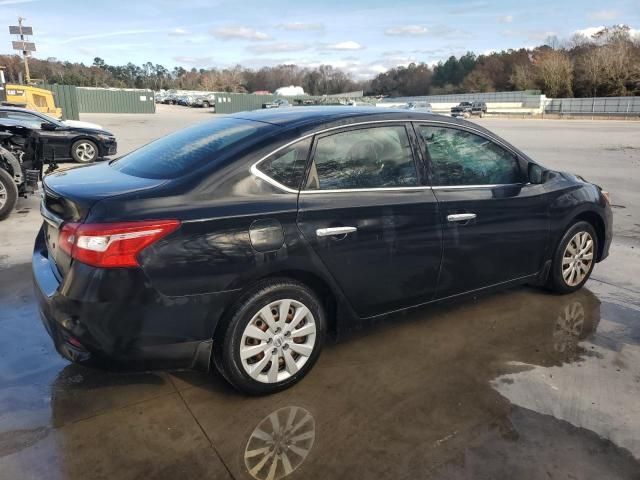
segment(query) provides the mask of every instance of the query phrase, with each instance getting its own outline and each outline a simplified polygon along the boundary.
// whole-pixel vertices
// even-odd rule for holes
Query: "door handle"
[[[452,214],[447,216],[447,220],[450,222],[462,222],[471,220],[476,218],[477,216],[476,214],[472,213],[463,213],[461,214]]]
[[[316,230],[316,234],[318,237],[333,236],[344,235],[355,232],[357,231],[357,227],[349,226],[344,226],[342,227],[321,228]]]

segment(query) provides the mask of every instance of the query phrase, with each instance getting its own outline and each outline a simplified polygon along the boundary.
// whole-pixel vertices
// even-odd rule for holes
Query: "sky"
[[[99,2],[90,0],[0,0],[0,24],[17,24],[18,15],[26,17],[25,25],[34,26],[35,57],[91,63],[94,57],[102,57],[108,64],[143,63],[149,61],[170,68],[178,65],[188,68],[228,67],[238,64],[253,68],[288,63],[312,67],[322,64],[330,64],[351,73],[355,80],[370,78],[389,68],[414,62],[434,63],[470,51],[480,54],[504,49],[536,46],[552,35],[568,40],[575,32],[602,26],[623,23],[640,30],[640,0],[538,0],[534,1],[432,0],[296,0],[262,1],[246,0],[104,0]],[[0,53],[11,53],[11,36],[3,26],[5,34],[0,36]]]

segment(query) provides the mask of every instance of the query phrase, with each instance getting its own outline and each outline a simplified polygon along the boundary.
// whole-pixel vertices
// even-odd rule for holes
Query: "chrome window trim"
[[[258,169],[259,164],[278,152],[298,142],[314,136],[319,135],[336,130],[358,126],[391,123],[404,123],[408,122],[417,123],[446,125],[452,127],[477,133],[483,136],[488,136],[493,141],[517,157],[517,153],[513,151],[507,146],[497,139],[483,131],[466,125],[459,125],[455,123],[429,119],[404,119],[380,120],[375,120],[348,124],[331,127],[304,135],[281,146],[265,155],[251,165],[250,170],[251,174],[287,193],[302,194],[334,193],[347,192],[370,191],[424,190],[433,189],[447,189],[454,188],[458,189],[467,188],[494,188],[504,186],[523,185],[521,184],[472,185],[456,186],[428,186],[390,187],[350,189],[312,190],[293,189],[284,185],[265,174]]]
[[[434,190],[460,189],[490,189],[504,187],[510,187],[525,186],[531,183],[511,183],[509,184],[489,184],[467,185],[459,185],[443,186],[445,185],[434,186],[430,187]]]

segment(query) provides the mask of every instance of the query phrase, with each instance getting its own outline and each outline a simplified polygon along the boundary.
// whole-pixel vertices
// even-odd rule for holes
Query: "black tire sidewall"
[[[18,188],[10,174],[4,169],[0,168],[0,181],[4,186],[7,193],[7,200],[4,205],[0,209],[0,220],[2,220],[8,216],[12,212],[15,207],[17,203],[18,195]]]
[[[314,293],[301,283],[287,280],[273,280],[262,283],[239,300],[224,331],[218,338],[222,338],[221,342],[214,341],[214,348],[219,349],[215,364],[223,375],[234,387],[243,392],[254,395],[263,395],[277,392],[285,389],[296,383],[306,375],[316,362],[321,352],[324,342],[326,320],[324,310],[320,302]],[[277,300],[287,298],[301,302],[308,308],[314,317],[316,328],[316,338],[313,352],[305,364],[298,372],[287,379],[277,383],[269,384],[256,381],[245,372],[240,358],[239,347],[245,327],[259,310],[266,305]]]
[[[597,253],[599,248],[597,235],[594,228],[590,223],[584,221],[580,221],[573,224],[565,233],[559,243],[554,255],[549,285],[552,290],[562,294],[574,292],[582,288],[590,277],[596,262]],[[582,282],[574,286],[570,286],[566,284],[562,275],[562,261],[565,249],[570,240],[580,231],[585,231],[591,235],[594,243],[594,257],[589,269]]]
[[[74,142],[71,147],[71,156],[74,161],[81,164],[88,164],[96,161],[99,157],[99,149],[97,144],[92,140],[86,139],[82,139]],[[96,152],[95,156],[92,160],[86,161],[79,159],[76,155],[76,146],[81,143],[88,143],[92,144]]]

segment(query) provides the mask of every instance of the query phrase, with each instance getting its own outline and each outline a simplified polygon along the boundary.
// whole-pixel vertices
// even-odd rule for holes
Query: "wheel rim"
[[[7,201],[8,195],[7,190],[4,185],[0,181],[0,209],[3,208]]]
[[[306,410],[300,407],[291,406],[279,409],[267,416],[256,426],[249,439],[245,448],[244,457],[245,465],[252,477],[258,480],[273,480],[282,478],[289,475],[301,465],[311,451],[315,438],[315,421],[312,415]]]
[[[80,160],[85,161],[90,161],[94,159],[96,151],[93,145],[89,143],[85,143],[83,142],[76,146],[76,154]]]
[[[315,346],[316,334],[316,325],[314,317],[308,308],[300,302],[292,299],[282,299],[270,303],[255,314],[244,330],[240,344],[240,356],[243,367],[246,373],[255,380],[264,383],[276,383],[287,379],[299,371],[309,359]]]
[[[563,254],[562,267],[562,275],[565,282],[568,286],[575,286],[581,283],[588,274],[593,263],[594,245],[592,236],[587,231],[582,231],[575,234],[568,243]]]
[[[553,336],[553,344],[554,350],[558,353],[562,353],[569,352],[575,349],[581,334],[584,329],[585,319],[585,313],[584,308],[581,302],[575,301],[565,306],[563,310],[558,315],[554,329]]]

